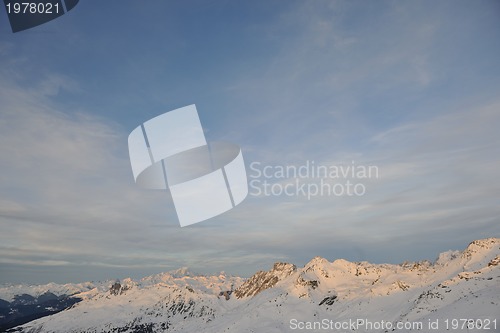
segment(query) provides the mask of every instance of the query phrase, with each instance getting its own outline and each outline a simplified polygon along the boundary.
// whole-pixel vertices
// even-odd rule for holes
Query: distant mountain
[[[72,295],[87,291],[102,285],[107,285],[109,282],[84,282],[86,283],[70,284],[61,284],[51,283],[43,285],[12,284],[0,285],[0,299],[2,299],[10,302],[18,295],[26,294],[35,297],[37,297],[45,293],[49,292],[57,296],[68,295]]]
[[[0,332],[16,326],[21,325],[39,318],[56,313],[68,308],[81,300],[77,297],[70,297],[66,295],[57,296],[50,292],[45,292],[37,297],[27,294],[15,295],[11,302],[0,299]]]
[[[500,332],[500,238],[490,238],[472,242],[464,251],[449,251],[441,254],[434,263],[426,261],[398,265],[361,262],[350,262],[341,259],[331,262],[318,256],[301,268],[287,263],[276,263],[270,271],[257,273],[249,279],[221,275],[215,276],[199,276],[184,270],[150,276],[138,281],[127,279],[81,292],[73,295],[83,300],[68,309],[53,315],[35,320],[11,330],[26,333],[63,332],[273,332],[309,331],[354,332],[403,332],[408,331],[431,332],[484,332],[487,325],[489,332]],[[461,319],[475,319],[469,325]],[[484,326],[479,331],[471,324]]]

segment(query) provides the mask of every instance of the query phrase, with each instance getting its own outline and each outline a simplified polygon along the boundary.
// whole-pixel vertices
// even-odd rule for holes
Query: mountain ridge
[[[488,238],[471,242],[463,251],[449,251],[441,253],[434,262],[425,261],[399,264],[373,264],[366,262],[350,262],[340,258],[331,262],[321,257],[314,258],[301,268],[289,263],[275,263],[269,271],[259,271],[247,279],[228,276],[178,275],[174,273],[162,273],[136,281],[128,278],[118,282],[119,286],[98,287],[76,294],[82,301],[57,314],[39,319],[11,330],[17,332],[188,332],[192,331],[211,332],[235,331],[240,332],[264,331],[269,332],[289,332],[291,319],[306,321],[316,318],[334,318],[339,321],[366,317],[374,321],[381,317],[390,323],[416,321],[424,322],[436,318],[464,316],[475,316],[480,319],[496,319],[500,305],[500,238]]]

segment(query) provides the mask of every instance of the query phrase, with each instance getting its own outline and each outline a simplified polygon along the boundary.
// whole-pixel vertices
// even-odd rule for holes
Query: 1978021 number
[[[455,330],[459,329],[462,330],[466,329],[491,330],[489,329],[497,330],[497,320],[495,319],[492,320],[488,319],[444,319],[446,330]]]
[[[8,14],[14,13],[15,14],[48,14],[59,13],[59,3],[54,3],[49,2],[45,3],[23,2],[19,3],[20,2],[15,2],[12,4],[7,2],[6,6]]]

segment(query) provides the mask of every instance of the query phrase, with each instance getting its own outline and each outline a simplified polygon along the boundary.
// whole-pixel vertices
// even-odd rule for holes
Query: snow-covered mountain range
[[[260,271],[248,279],[224,275],[210,276],[195,275],[184,269],[174,272],[158,274],[135,281],[131,279],[101,283],[62,285],[51,284],[37,287],[11,286],[0,288],[0,298],[10,302],[20,293],[39,296],[49,292],[59,296],[69,294],[82,300],[63,311],[30,322],[11,331],[27,333],[62,332],[290,332],[298,331],[319,332],[403,332],[407,331],[426,332],[500,332],[500,238],[490,238],[471,242],[465,250],[443,252],[434,263],[427,261],[397,265],[389,264],[371,264],[367,262],[350,262],[340,259],[331,262],[318,256],[301,268],[287,263],[277,263],[267,272]]]

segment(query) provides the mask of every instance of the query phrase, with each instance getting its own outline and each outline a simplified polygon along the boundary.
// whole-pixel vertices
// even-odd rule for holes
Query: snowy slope
[[[464,251],[451,251],[441,254],[435,262],[406,263],[402,265],[355,263],[340,259],[332,262],[317,256],[302,268],[287,263],[276,263],[270,271],[257,273],[248,280],[222,275],[216,276],[197,276],[184,271],[160,274],[135,281],[128,279],[104,290],[96,288],[77,294],[83,301],[60,313],[33,321],[16,329],[20,332],[248,332],[290,332],[311,328],[306,331],[359,332],[414,331],[429,332],[475,332],[500,332],[500,238],[491,238],[472,242]],[[479,330],[455,320],[474,319],[476,323],[489,324],[489,330]]]

